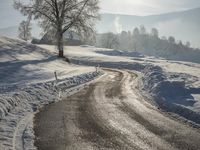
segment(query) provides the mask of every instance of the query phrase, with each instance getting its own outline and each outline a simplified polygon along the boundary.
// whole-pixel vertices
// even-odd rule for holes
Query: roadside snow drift
[[[62,96],[67,96],[81,89],[83,84],[93,80],[101,74],[100,72],[92,72],[64,79],[57,83],[54,81],[44,83],[40,83],[26,87],[17,92],[13,92],[6,94],[0,94],[0,144],[0,148],[3,149],[20,149],[18,150],[25,149],[34,148],[33,144],[34,142],[34,134],[32,130],[32,121],[34,113],[40,108],[45,105],[56,102],[60,100]]]
[[[172,74],[164,72],[162,68],[157,66],[149,65],[151,66],[144,67],[146,68],[142,71],[143,75],[140,81],[140,88],[143,93],[147,93],[152,96],[158,106],[164,110],[175,113],[183,117],[196,123],[200,124],[200,113],[187,108],[187,106],[191,106],[194,105],[195,101],[194,97],[191,95],[196,91],[198,94],[200,88],[193,88],[188,86],[187,88],[186,84],[188,80],[188,79],[195,78],[190,75],[186,74]]]

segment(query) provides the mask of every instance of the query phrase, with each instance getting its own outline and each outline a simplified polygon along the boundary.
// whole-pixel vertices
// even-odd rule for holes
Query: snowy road
[[[162,150],[171,150],[175,149],[188,150],[195,150],[200,149],[200,131],[178,120],[174,119],[161,111],[144,100],[137,90],[137,75],[127,71],[109,70],[105,70],[105,75],[100,78],[76,94],[64,99],[64,100],[54,104],[52,104],[42,109],[35,117],[35,130],[36,140],[35,144],[39,150],[65,150],[78,149],[82,150],[95,149],[140,149],[153,150],[157,149]]]

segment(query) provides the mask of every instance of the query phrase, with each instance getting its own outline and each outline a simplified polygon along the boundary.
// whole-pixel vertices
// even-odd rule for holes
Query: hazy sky
[[[148,15],[164,13],[170,12],[177,11],[185,10],[197,7],[200,7],[200,0],[100,0],[101,2],[101,12],[108,13],[128,14],[133,15]]]
[[[147,15],[164,13],[168,12],[179,11],[189,9],[196,7],[200,7],[200,0],[100,0],[101,13],[102,12],[123,14],[138,15]],[[21,21],[23,18],[21,14],[15,10],[14,10],[12,6],[13,0],[0,0],[0,20],[1,20],[0,24],[0,28],[6,27],[9,26],[18,25]]]
[[[148,15],[164,13],[170,12],[177,11],[185,10],[197,7],[200,7],[200,0],[100,0],[100,2],[101,12],[108,13],[128,14],[133,15]],[[13,10],[12,6],[13,0],[0,0],[0,17],[3,17],[8,15],[11,16],[16,15],[17,12]]]

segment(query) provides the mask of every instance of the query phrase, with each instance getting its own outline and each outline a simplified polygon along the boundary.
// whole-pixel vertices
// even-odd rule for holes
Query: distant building
[[[82,44],[80,37],[78,34],[72,31],[66,31],[63,35],[63,39],[64,45],[77,46]],[[47,35],[49,34],[45,34],[41,39],[38,44],[44,44],[55,45],[56,43],[56,39],[53,39],[49,36]]]

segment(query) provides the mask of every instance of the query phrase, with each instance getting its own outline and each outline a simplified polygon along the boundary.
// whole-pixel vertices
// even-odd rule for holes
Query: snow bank
[[[169,73],[164,72],[161,67],[157,66],[149,65],[150,66],[146,66],[142,72],[143,74],[139,83],[140,91],[147,97],[150,95],[159,107],[166,111],[175,113],[187,119],[196,123],[200,124],[200,115],[199,113],[187,108],[187,106],[192,106],[195,102],[194,98],[192,97],[192,93],[197,92],[198,92],[198,89],[191,88],[187,86],[186,85],[187,80],[182,79],[186,77],[184,76],[188,76],[188,78],[193,78],[189,75],[183,74],[178,74],[174,75]]]
[[[33,145],[34,138],[34,134],[32,129],[33,125],[33,117],[35,112],[41,107],[45,105],[59,101],[63,94],[68,95],[78,91],[78,89],[82,88],[84,84],[94,79],[103,73],[99,72],[90,72],[84,74],[78,75],[73,77],[60,80],[58,82],[52,81],[47,82],[43,83],[34,84],[23,88],[12,93],[0,94],[0,149],[4,150],[5,149],[21,150],[22,149],[35,149]]]
[[[150,93],[154,94],[160,97],[171,98],[173,98],[179,96],[184,96],[189,94],[188,90],[185,85],[185,81],[180,79],[179,76],[172,78],[168,77],[166,73],[162,70],[162,68],[158,66],[154,66],[150,65],[151,66],[144,67],[146,68],[142,71],[144,75],[142,79],[143,84],[143,88],[145,89]]]

